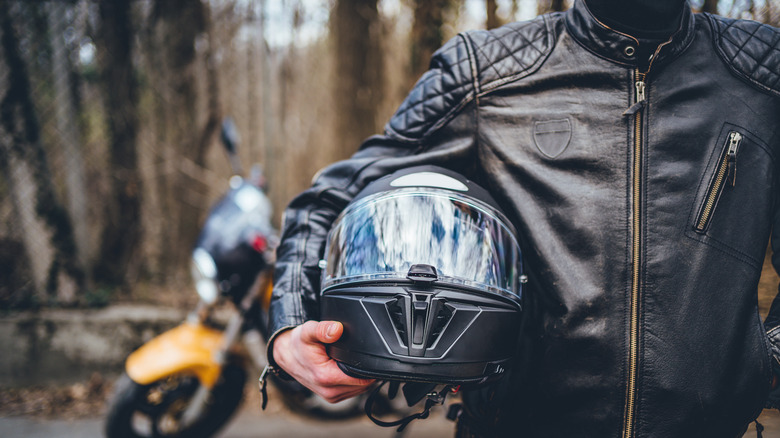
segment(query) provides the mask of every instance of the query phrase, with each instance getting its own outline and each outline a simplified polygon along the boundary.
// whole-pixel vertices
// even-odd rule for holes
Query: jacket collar
[[[629,67],[636,67],[640,63],[636,58],[637,49],[639,42],[635,37],[617,31],[610,28],[596,19],[588,8],[584,0],[576,0],[574,5],[566,14],[566,26],[568,31],[575,40],[587,49],[597,55],[615,63]],[[688,5],[683,12],[678,30],[674,33],[668,43],[663,44],[652,65],[657,66],[675,57],[684,51],[693,39],[695,31],[695,19]]]

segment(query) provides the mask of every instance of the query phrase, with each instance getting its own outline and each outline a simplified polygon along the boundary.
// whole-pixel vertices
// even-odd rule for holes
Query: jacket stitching
[[[479,105],[479,101],[478,99],[480,91],[480,86],[478,78],[478,74],[475,57],[473,43],[470,38],[463,34],[459,34],[459,36],[464,42],[466,46],[469,60],[472,77],[472,82],[474,89],[475,97],[477,105]]]
[[[704,200],[694,198],[692,207],[687,221],[685,225],[685,236],[693,240],[702,243],[734,257],[752,266],[760,268],[763,262],[735,248],[730,244],[719,239],[708,233],[701,234],[696,232],[691,229],[691,224],[695,222],[694,218],[698,215],[699,207]],[[752,144],[766,153],[772,163],[773,168],[775,165],[775,158],[773,152],[767,147],[763,143],[758,136],[748,129],[742,126],[733,123],[725,122],[721,128],[721,132],[718,136],[709,158],[710,163],[714,162],[712,171],[717,170],[718,158],[721,153],[720,145],[724,142],[727,135],[730,130],[736,130],[749,136],[748,139]],[[698,186],[700,189],[707,179],[711,179],[715,176],[708,173],[706,168],[702,175]],[[707,183],[704,187],[704,198],[706,196],[710,183]]]
[[[445,125],[470,102],[476,97],[474,91],[467,93],[461,101],[446,113],[434,124],[429,128],[418,138],[409,137],[400,133],[389,125],[386,128],[386,133],[394,137],[407,143],[418,144]]]
[[[445,125],[470,102],[476,97],[472,91],[456,106],[451,110],[435,124],[424,133],[420,140],[422,141],[440,129]]]
[[[402,134],[393,128],[388,124],[385,128],[385,133],[390,136],[394,139],[404,143],[411,144],[418,144],[422,141],[422,137],[418,138],[409,137]]]
[[[501,40],[504,36],[499,37],[491,33],[487,33],[488,37],[486,39],[502,48],[509,54],[497,60],[491,60],[490,64],[487,66],[494,71],[497,77],[501,77],[502,73],[498,69],[498,65],[511,57],[515,63],[519,65],[523,68],[521,73],[529,69],[530,66],[524,65],[522,61],[516,57],[516,54],[519,50],[512,50]],[[513,33],[523,39],[524,43],[522,46],[521,50],[529,47],[537,52],[538,55],[531,65],[535,64],[539,57],[543,56],[544,52],[535,46],[533,42],[537,40],[531,41],[518,29],[514,29]],[[480,51],[484,57],[489,59],[490,57],[483,52],[479,46],[475,48]],[[546,39],[546,33],[542,38]]]
[[[760,27],[755,27],[752,32],[748,32],[745,30],[731,25],[726,28],[729,29],[735,29],[740,32],[747,34],[747,37],[740,43],[731,39],[728,34],[723,34],[721,39],[727,41],[738,47],[736,52],[731,61],[735,62],[740,53],[754,61],[755,64],[750,71],[748,76],[753,77],[757,70],[764,66],[763,64],[766,59],[772,54],[772,50],[767,50],[759,60],[751,53],[744,48],[753,38],[763,43],[771,46],[771,44],[763,40],[756,35]]]
[[[748,51],[744,51],[744,47],[751,39],[755,39],[766,45],[768,49],[767,52],[780,51],[773,47],[775,42],[766,41],[759,36],[758,33],[764,26],[760,24],[756,23],[751,31],[746,30],[737,26],[738,21],[736,20],[727,24],[725,28],[726,31],[732,29],[747,35],[746,39],[739,48],[739,51],[744,53],[755,60],[755,58]],[[739,44],[729,39],[735,46]],[[724,36],[729,35],[724,32]]]
[[[701,175],[697,190],[701,190],[702,185],[704,185],[705,181],[712,178],[707,170],[714,159],[714,169],[717,170],[717,158],[713,157],[720,155],[718,146],[725,137],[724,129],[727,132],[725,124],[721,129],[721,133],[717,136],[716,145],[711,151],[708,159],[708,163]],[[708,183],[707,183],[703,190],[703,196],[702,200],[697,199],[699,195],[694,196],[693,203],[688,219],[685,224],[685,234],[687,234],[691,225],[695,222],[694,218],[698,215],[699,205],[706,200]]]
[[[474,115],[474,125],[475,127],[472,141],[475,146],[477,159],[479,159],[479,125],[479,107],[480,103],[479,99],[480,87],[478,71],[476,63],[476,57],[474,51],[473,42],[467,35],[461,34],[460,36],[465,42],[471,68],[472,80],[474,91],[475,108]]]
[[[460,102],[442,116],[440,119],[424,132],[417,142],[421,142],[444,126],[471,101],[476,98],[476,89],[467,92]],[[474,83],[470,84],[466,83],[461,85],[450,92],[449,94],[453,94],[458,91],[468,87],[469,84],[474,88]],[[470,53],[468,41],[461,35],[460,36],[466,47],[468,53]],[[467,56],[467,60],[460,60],[453,65],[459,65],[464,61],[469,62],[471,70],[471,63]],[[443,92],[438,95],[442,96]]]
[[[431,73],[415,86],[422,87],[422,96],[425,98],[413,103],[406,107],[402,106],[394,117],[403,117],[405,120],[404,126],[409,126],[413,124],[408,122],[409,114],[414,111],[418,111],[419,107],[423,109],[430,103],[430,96],[435,95],[444,98],[463,93],[465,99],[469,98],[470,93],[467,91],[464,93],[463,90],[468,88],[469,83],[461,84],[451,90],[439,92],[428,93],[429,87],[429,83],[445,75],[440,69],[438,75]],[[392,120],[387,124],[386,131],[391,132],[408,141],[415,141],[411,138],[401,134],[391,126]],[[456,62],[448,65],[453,70],[461,64],[468,61],[468,59],[461,59]],[[455,109],[452,109],[441,117],[446,118]],[[423,135],[424,137],[433,128],[429,128]],[[463,106],[455,105],[456,109]]]
[[[557,35],[554,28],[547,15],[542,16],[544,29],[545,51],[540,50],[535,46],[528,39],[521,35],[529,46],[533,47],[540,55],[528,66],[524,66],[523,70],[514,74],[488,82],[482,85],[480,96],[483,96],[492,91],[506,84],[529,76],[537,72],[550,56],[554,50],[557,39]],[[512,56],[518,64],[522,64],[512,55]]]
[[[503,27],[496,31],[481,31],[469,32],[469,34],[485,36],[485,44],[478,45],[474,44],[475,49],[479,50],[486,60],[490,61],[486,68],[490,68],[494,71],[496,76],[502,76],[502,74],[498,69],[498,65],[511,58],[518,64],[526,68],[521,60],[517,58],[516,54],[530,47],[535,50],[540,56],[544,55],[545,50],[541,50],[534,45],[536,41],[546,38],[547,33],[538,32],[541,30],[547,31],[548,29],[543,25],[544,17],[540,17],[530,21],[507,26]],[[494,59],[479,49],[490,45],[495,45],[499,46],[503,49],[501,56]],[[507,46],[503,41],[510,32],[523,40],[524,44],[517,45],[514,49]],[[529,40],[523,31],[535,28],[538,35]],[[478,73],[484,73],[478,69]]]
[[[568,20],[564,20],[564,25],[568,34],[571,38],[575,42],[586,51],[599,58],[604,60],[621,66],[626,67],[632,68],[633,64],[616,59],[605,56],[599,53],[595,50],[588,46],[577,38],[575,32],[572,31],[568,22]]]
[[[750,256],[739,251],[711,236],[706,235],[702,237],[698,236],[691,236],[689,230],[685,232],[686,237],[699,243],[707,245],[714,249],[730,256],[755,268],[761,268],[762,264],[760,261],[754,259]]]
[[[472,80],[444,93],[433,93],[443,97],[458,94],[470,85],[473,89],[467,91],[460,101],[442,116],[437,122],[432,125],[419,137],[410,137],[401,133],[388,123],[385,128],[385,132],[395,138],[406,143],[417,144],[423,141],[451,121],[454,116],[461,111],[473,100],[478,101],[479,97],[505,84],[533,74],[548,59],[554,48],[556,34],[547,16],[543,16],[539,19],[543,22],[536,25],[544,30],[540,39],[544,40],[544,48],[540,49],[532,43],[538,39],[529,40],[518,28],[512,31],[524,40],[523,48],[530,47],[538,53],[533,62],[527,66],[522,64],[513,51],[504,44],[498,37],[491,35],[491,41],[499,45],[509,53],[507,56],[491,63],[488,67],[493,68],[497,76],[501,75],[496,67],[497,63],[509,57],[522,67],[522,71],[506,77],[497,79],[482,85],[479,80],[480,75],[477,56],[477,51],[486,56],[474,42],[470,35],[466,34],[458,35],[464,43],[468,55],[466,59],[457,61],[449,66],[453,68],[465,62],[469,62],[469,69],[472,75]],[[403,110],[402,116],[406,118],[411,111],[424,106],[429,99],[417,102]],[[435,78],[431,76],[419,85],[423,87],[423,95],[427,97],[429,82]]]
[[[758,147],[762,150],[768,155],[774,166],[775,162],[775,157],[774,153],[771,148],[766,145],[761,138],[749,129],[737,124],[726,122],[726,125],[736,128],[743,134],[748,134],[748,140],[750,140],[754,146]]]
[[[649,211],[648,178],[650,165],[649,130],[653,116],[653,107],[648,104],[645,108],[645,113],[641,120],[641,134],[640,156],[633,159],[640,159],[641,171],[638,180],[641,181],[638,189],[640,210],[638,214],[641,243],[639,249],[640,270],[638,278],[639,283],[636,287],[637,297],[637,313],[638,323],[641,328],[637,336],[637,348],[638,360],[636,366],[636,382],[635,389],[637,397],[635,404],[634,420],[637,428],[642,423],[643,413],[646,403],[641,403],[644,393],[644,365],[647,361],[645,345],[646,334],[650,331],[646,317],[645,304],[644,299],[647,293],[648,283],[652,288],[652,282],[648,279],[651,274],[648,267],[649,229],[648,219]],[[647,92],[651,93],[653,84],[647,83]]]
[[[725,29],[721,27],[714,17],[710,14],[704,14],[708,19],[712,33],[712,42],[716,52],[732,74],[760,90],[775,96],[780,96],[780,90],[774,89],[763,83],[758,81],[737,68],[733,65],[733,61],[739,56],[739,52],[735,53],[732,59],[726,53],[721,42],[724,38],[724,31],[733,26],[724,22]],[[730,39],[728,42],[733,43]]]

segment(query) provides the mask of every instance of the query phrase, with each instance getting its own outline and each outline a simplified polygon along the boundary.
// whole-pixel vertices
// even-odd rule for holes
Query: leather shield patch
[[[555,158],[565,151],[569,144],[571,139],[571,124],[569,119],[558,119],[560,120],[538,121],[534,123],[534,140],[537,147],[542,154],[550,158]]]

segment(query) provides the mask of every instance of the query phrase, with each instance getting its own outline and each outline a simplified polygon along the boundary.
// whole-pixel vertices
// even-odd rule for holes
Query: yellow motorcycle
[[[105,421],[105,434],[109,438],[168,437],[210,437],[227,423],[240,404],[249,366],[261,371],[266,364],[265,351],[268,311],[272,287],[273,253],[278,234],[271,224],[271,204],[263,189],[262,175],[255,170],[248,180],[242,178],[236,154],[238,136],[232,121],[223,122],[222,137],[234,171],[228,191],[211,209],[192,253],[192,276],[201,302],[182,324],[154,338],[132,353],[126,360],[125,373],[118,381]],[[358,414],[363,401],[359,398],[335,404],[329,404],[296,382],[273,380],[283,399],[293,410],[319,416],[340,417]],[[220,322],[214,310],[226,308],[229,316]]]

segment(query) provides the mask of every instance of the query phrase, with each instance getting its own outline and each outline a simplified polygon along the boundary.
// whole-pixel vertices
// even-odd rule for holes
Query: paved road
[[[316,438],[320,437],[359,438],[369,437],[376,438],[390,438],[397,437],[393,429],[387,429],[376,426],[363,416],[355,419],[343,421],[319,421],[307,418],[282,410],[270,410],[263,412],[257,406],[245,406],[218,437],[223,438]],[[0,436],[4,438],[97,438],[102,436],[102,418],[92,418],[73,420],[44,420],[25,417],[0,418]],[[446,419],[443,407],[437,407],[429,419],[414,421],[403,435],[404,438],[433,438],[453,436],[454,424]]]
[[[378,427],[364,417],[346,421],[318,421],[306,418],[284,411],[272,411],[260,412],[257,407],[245,406],[239,414],[221,434],[219,438],[305,438],[331,437],[348,438],[390,438],[397,437],[392,430]],[[23,417],[0,418],[0,435],[5,438],[89,438],[102,436],[102,420],[98,418],[73,420],[39,420]],[[429,419],[416,421],[410,425],[403,438],[433,438],[453,436],[453,424],[444,418],[444,411],[440,406]],[[763,438],[780,438],[780,413],[773,411],[766,411],[758,420],[765,426]],[[744,437],[751,438],[756,436],[752,425]]]

